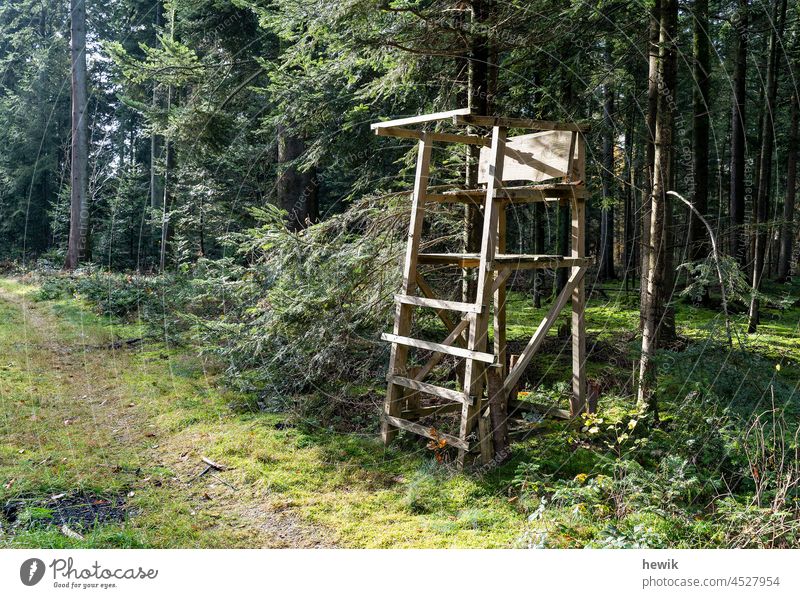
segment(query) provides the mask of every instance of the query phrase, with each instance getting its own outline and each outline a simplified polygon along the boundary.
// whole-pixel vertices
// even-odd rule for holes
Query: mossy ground
[[[69,539],[53,525],[15,525],[1,519],[0,546],[165,547],[334,546],[353,547],[469,547],[625,545],[724,546],[724,532],[700,504],[678,515],[673,508],[615,511],[608,480],[616,454],[602,443],[593,443],[565,424],[545,424],[540,433],[516,447],[511,461],[483,475],[457,473],[438,463],[423,443],[408,439],[385,451],[372,430],[363,434],[341,433],[289,420],[285,415],[253,409],[255,399],[223,389],[219,366],[190,351],[148,341],[118,348],[115,341],[143,336],[137,326],[102,318],[80,300],[32,301],[35,288],[7,279],[0,284],[0,505],[16,500],[36,500],[74,491],[125,497],[128,518],[83,529],[84,540]],[[640,314],[633,294],[611,293],[608,298],[593,298],[587,310],[587,330],[593,339],[621,344],[621,363],[612,366],[599,354],[590,364],[590,375],[614,375],[618,384],[630,375],[626,363],[637,352],[633,335]],[[744,335],[742,315],[734,318],[740,340],[766,364],[785,364],[778,375],[786,386],[798,381],[800,308],[768,309],[758,335]],[[651,495],[669,472],[659,470],[659,450],[694,439],[668,427],[682,412],[687,379],[680,367],[698,367],[698,362],[725,360],[725,352],[714,347],[663,375],[663,428],[654,431],[651,478],[640,474]],[[678,303],[679,333],[698,343],[722,331],[719,311]],[[546,310],[535,310],[526,296],[513,293],[509,308],[509,339],[525,340]],[[554,401],[563,394],[553,383],[568,379],[568,346],[558,356],[546,355],[534,364]],[[631,399],[620,393],[602,398],[601,408],[622,420],[631,410]],[[201,455],[230,467],[201,477]],[[555,486],[556,507],[543,515],[538,497],[552,494]]]

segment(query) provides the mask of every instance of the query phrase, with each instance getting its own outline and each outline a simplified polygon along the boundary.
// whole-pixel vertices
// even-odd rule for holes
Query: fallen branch
[[[687,200],[675,191],[667,191],[667,195],[672,195],[676,197],[688,206],[704,225],[708,231],[712,247],[717,272],[720,284],[721,294],[721,301],[724,314],[727,338],[729,346],[733,347],[731,328],[726,295],[724,279],[720,265],[720,260],[715,236],[712,229],[707,221],[691,202]]]
[[[228,469],[228,467],[219,463],[215,462],[208,458],[202,455],[201,460],[212,468],[220,471],[224,471]]]

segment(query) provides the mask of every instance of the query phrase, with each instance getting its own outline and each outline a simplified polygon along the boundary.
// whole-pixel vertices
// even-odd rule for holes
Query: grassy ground
[[[197,356],[153,346],[113,349],[114,340],[138,337],[138,330],[104,321],[76,300],[30,302],[32,288],[4,279],[0,308],[0,505],[24,500],[30,506],[15,515],[16,527],[6,520],[0,533],[0,546],[177,547],[309,546],[326,545],[381,547],[507,546],[515,541],[525,519],[494,486],[466,477],[435,472],[428,454],[385,452],[373,436],[362,437],[284,426],[281,415],[236,411],[237,397],[224,395],[215,384],[215,376]],[[84,540],[69,539],[50,521],[53,509],[42,507],[53,496],[79,493],[125,502],[129,515],[125,521],[87,527]],[[201,455],[228,466],[230,470],[196,477],[203,469]]]
[[[759,409],[775,363],[784,365],[779,378],[787,397],[798,378],[800,309],[768,310],[758,336],[744,335],[741,315],[734,321],[741,342],[754,354],[760,378],[751,391],[729,390],[732,376],[754,365],[737,354],[703,346],[713,326],[721,326],[718,310],[678,305],[679,332],[698,346],[662,365],[663,425],[637,441],[637,462],[632,461],[633,440],[618,442],[619,433],[635,416],[624,390],[636,344],[632,336],[639,314],[636,302],[622,293],[592,300],[586,314],[593,347],[589,373],[614,389],[600,400],[606,419],[599,434],[562,424],[543,424],[542,432],[516,447],[512,461],[484,475],[463,475],[437,464],[423,444],[408,439],[386,452],[372,430],[361,435],[297,425],[283,415],[248,409],[253,401],[221,389],[217,367],[191,352],[149,343],[119,344],[118,340],[142,337],[137,327],[103,319],[80,300],[32,301],[34,288],[7,279],[0,282],[0,475],[0,546],[188,547],[298,546],[389,547],[624,546],[634,545],[687,547],[730,545],[730,520],[719,521],[726,504],[713,482],[723,478],[718,465],[741,438],[737,427],[728,436],[719,434]],[[60,528],[59,501],[74,498],[124,506],[122,519],[96,522],[68,518],[68,526],[85,539],[68,538]],[[548,400],[564,400],[556,381],[568,379],[568,344],[559,340],[553,330],[551,350],[533,365]],[[542,315],[522,294],[514,294],[509,311],[509,338],[523,340]],[[736,512],[750,508],[752,489],[745,484],[734,498]],[[686,402],[695,387],[688,382],[710,378],[704,387],[705,402]],[[202,455],[229,467],[225,470],[203,473]],[[739,394],[747,404],[742,414],[728,412]]]

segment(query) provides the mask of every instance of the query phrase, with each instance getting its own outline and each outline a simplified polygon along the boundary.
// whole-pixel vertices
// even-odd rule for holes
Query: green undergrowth
[[[377,440],[378,383],[350,387],[350,399],[364,406],[350,415],[331,406],[339,397],[311,387],[304,394],[245,392],[227,383],[225,360],[193,349],[188,338],[178,345],[145,332],[143,318],[114,315],[85,296],[46,295],[39,286],[3,281],[4,291],[31,299],[27,306],[51,327],[48,341],[71,348],[70,361],[55,369],[51,353],[19,306],[0,300],[0,343],[9,363],[2,363],[3,439],[0,451],[0,504],[22,498],[32,500],[78,489],[124,497],[129,509],[126,520],[83,529],[84,541],[71,540],[50,525],[22,530],[5,521],[0,543],[16,546],[239,546],[270,545],[257,530],[273,512],[289,516],[333,544],[357,547],[758,547],[799,545],[797,484],[785,484],[797,467],[798,378],[797,307],[768,307],[758,335],[745,335],[742,314],[733,314],[736,336],[733,349],[725,345],[720,311],[676,302],[681,344],[658,355],[660,422],[637,412],[628,385],[638,346],[634,334],[639,311],[635,300],[621,292],[592,298],[586,313],[590,342],[590,376],[604,381],[599,416],[575,423],[542,422],[528,439],[515,445],[511,459],[501,466],[456,473],[446,457],[441,464],[423,442],[405,436],[388,451]],[[537,401],[564,404],[569,376],[569,340],[559,339],[556,325],[547,352],[532,363],[541,383],[528,389]],[[525,340],[543,315],[523,293],[512,293],[509,309],[510,339]],[[195,480],[202,455],[231,467],[218,475],[228,484]],[[146,337],[127,349],[113,349],[115,341]],[[85,395],[82,412],[73,401]]]

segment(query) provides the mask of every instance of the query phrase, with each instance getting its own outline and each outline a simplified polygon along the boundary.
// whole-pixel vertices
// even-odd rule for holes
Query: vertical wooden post
[[[570,402],[570,412],[573,417],[585,410],[586,398],[586,375],[585,370],[586,354],[585,331],[585,277],[582,277],[572,293],[572,388],[573,392]],[[585,201],[572,198],[572,233],[571,258],[582,258],[585,254]],[[572,267],[573,274],[579,271],[581,267]]]
[[[407,245],[403,273],[402,294],[411,295],[415,293],[417,284],[417,258],[424,216],[424,207],[427,191],[432,144],[427,134],[423,134],[419,145]],[[398,418],[401,411],[405,390],[389,381],[384,408],[384,414]],[[396,343],[392,345],[389,367],[389,376],[405,374],[409,347]],[[394,334],[408,337],[411,327],[412,305],[397,303]],[[397,436],[397,429],[391,426],[384,420],[381,427],[383,443],[387,445]]]
[[[507,131],[505,127],[494,126],[488,168],[488,177],[485,199],[480,261],[477,279],[476,303],[482,305],[481,313],[471,314],[472,319],[467,348],[477,351],[484,351],[487,343],[488,327],[488,310],[492,295],[493,265],[495,252],[497,244],[498,216],[495,200],[495,192],[502,187],[502,175]],[[475,426],[475,420],[479,412],[483,390],[484,372],[483,363],[469,358],[466,363],[464,379],[464,388],[471,400],[463,404],[459,438],[466,441]],[[459,449],[457,465],[461,468],[465,465],[467,450]]]
[[[506,282],[504,281],[497,288],[494,295],[494,308],[493,331],[494,354],[497,358],[504,378],[507,372],[506,365]],[[506,249],[506,206],[505,202],[501,202],[497,204],[498,216],[497,253],[505,253]],[[493,277],[496,277],[497,272],[493,272]]]
[[[509,394],[504,391],[504,375],[503,370],[499,365],[487,368],[489,408],[494,453],[493,458],[499,463],[505,459],[508,446],[508,402]]]

